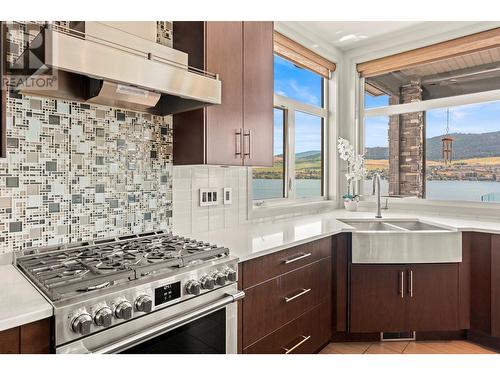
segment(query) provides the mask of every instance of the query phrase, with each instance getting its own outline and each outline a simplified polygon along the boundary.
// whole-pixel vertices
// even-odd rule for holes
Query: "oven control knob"
[[[102,307],[102,308],[98,310],[94,316],[94,322],[97,326],[108,327],[111,325],[113,312],[112,312],[111,308],[107,307]]]
[[[129,320],[132,316],[132,308],[133,310],[131,303],[127,301],[123,301],[118,304],[115,308],[115,316],[120,319]]]
[[[225,275],[227,280],[231,282],[235,282],[237,279],[237,272],[232,269],[228,267],[228,268],[225,269],[224,272]]]
[[[201,287],[204,289],[213,289],[215,285],[215,281],[213,277],[206,275],[200,279]]]
[[[86,335],[90,333],[90,330],[92,322],[92,318],[89,314],[85,313],[83,313],[76,317],[71,323],[72,329],[75,333],[79,333],[82,335]]]
[[[152,299],[147,295],[142,295],[137,298],[135,302],[135,306],[137,310],[143,312],[148,313],[152,311],[153,303]]]
[[[196,295],[200,294],[201,290],[201,286],[199,282],[195,280],[190,280],[186,283],[185,288],[186,292],[189,294]]]
[[[223,273],[219,272],[216,272],[214,275],[216,285],[223,286],[224,286],[226,281],[226,277]]]

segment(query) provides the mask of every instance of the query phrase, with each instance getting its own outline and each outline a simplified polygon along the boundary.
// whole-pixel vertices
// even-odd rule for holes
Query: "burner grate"
[[[16,259],[17,266],[39,287],[54,301],[79,293],[89,292],[125,283],[131,280],[137,279],[153,273],[164,272],[197,263],[229,255],[229,249],[211,245],[206,243],[161,232],[127,236],[116,239],[110,239],[100,240],[93,243],[86,243],[82,246],[74,246],[48,251],[41,249],[35,251],[33,255],[22,256]]]

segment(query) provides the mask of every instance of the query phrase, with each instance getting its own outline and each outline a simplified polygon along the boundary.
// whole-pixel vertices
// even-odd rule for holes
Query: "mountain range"
[[[477,134],[469,133],[452,133],[448,135],[453,138],[453,154],[452,158],[455,160],[477,158],[500,156],[500,131]],[[426,139],[426,158],[429,160],[442,160],[442,136],[431,137]],[[368,147],[366,150],[366,159],[388,159],[388,147]]]

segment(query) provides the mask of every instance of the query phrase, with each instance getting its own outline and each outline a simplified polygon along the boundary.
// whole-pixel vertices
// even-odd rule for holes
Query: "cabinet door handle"
[[[284,347],[283,346],[283,350],[285,351],[285,354],[290,354],[291,352],[299,347],[311,338],[311,335],[307,336],[301,335],[300,337],[301,339],[302,340],[295,345],[290,348]]]
[[[308,257],[312,255],[312,253],[302,253],[285,259],[284,262],[285,264],[289,264],[300,260]]]
[[[409,272],[409,293],[410,297],[413,297],[413,272],[411,269]]]
[[[303,288],[301,292],[298,293],[291,297],[284,297],[285,302],[287,303],[292,301],[299,297],[304,295],[310,292],[311,291],[310,287],[309,289],[305,289]]]
[[[238,157],[238,156],[241,157],[242,156],[241,147],[241,141],[242,129],[235,129],[235,156]]]
[[[399,291],[401,298],[404,298],[404,271],[401,271],[400,274],[400,286]]]
[[[245,142],[243,139],[243,148],[244,152],[243,157],[247,156],[249,159],[251,156],[251,132],[249,129],[248,132],[244,132],[243,134],[243,138],[248,137],[248,148],[245,147]]]

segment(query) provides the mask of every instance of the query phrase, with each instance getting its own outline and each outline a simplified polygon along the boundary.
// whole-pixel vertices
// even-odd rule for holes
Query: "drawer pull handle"
[[[403,297],[404,299],[404,273],[402,270],[400,273],[400,286],[399,293],[402,299]]]
[[[290,354],[291,352],[299,347],[311,338],[311,336],[305,336],[301,335],[302,340],[298,343],[292,347],[288,349],[289,348],[284,347],[283,349],[285,350],[285,354]]]
[[[307,289],[302,289],[302,291],[295,295],[291,297],[284,297],[284,299],[286,303],[290,302],[295,299],[310,292],[311,290],[311,288]]]
[[[285,259],[284,263],[287,264],[289,264],[297,261],[308,257],[312,255],[312,253],[303,253],[292,257]]]
[[[410,270],[409,281],[409,291],[410,297],[413,297],[413,272],[414,271]]]

